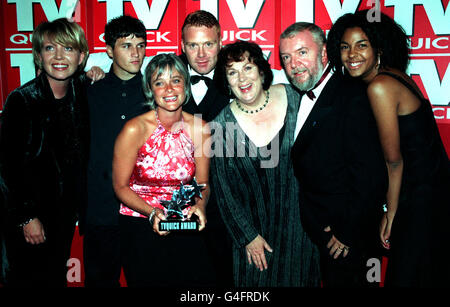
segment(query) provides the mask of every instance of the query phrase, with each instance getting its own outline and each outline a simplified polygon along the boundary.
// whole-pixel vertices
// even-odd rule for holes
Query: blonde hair
[[[179,72],[182,76],[184,80],[185,96],[185,100],[183,104],[188,102],[191,96],[190,76],[187,68],[184,64],[179,57],[172,53],[162,53],[153,57],[146,67],[145,72],[143,78],[143,88],[144,94],[147,99],[147,104],[154,110],[156,106],[152,90],[151,89],[151,79],[154,73],[158,76],[164,72],[168,67],[170,70],[174,69]]]
[[[32,51],[34,59],[34,62],[37,68],[42,69],[42,65],[40,56],[44,40],[46,37],[54,42],[63,46],[69,46],[85,54],[83,61],[78,68],[79,72],[83,70],[87,61],[89,53],[89,49],[85,34],[81,26],[64,18],[60,18],[50,22],[49,21],[41,23],[33,32],[32,43]]]

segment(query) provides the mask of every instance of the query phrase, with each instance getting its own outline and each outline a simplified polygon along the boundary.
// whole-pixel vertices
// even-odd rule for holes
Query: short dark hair
[[[270,86],[273,80],[273,75],[270,64],[265,57],[260,47],[256,43],[247,41],[241,41],[239,40],[222,48],[218,55],[218,59],[214,74],[214,80],[216,85],[221,92],[229,97],[233,97],[233,94],[229,91],[227,78],[226,75],[226,69],[231,62],[239,62],[244,60],[245,54],[248,53],[248,60],[257,66],[262,76],[263,80],[262,86],[264,90],[267,90]]]
[[[183,40],[184,38],[184,29],[189,26],[201,27],[202,26],[209,28],[217,27],[216,28],[219,39],[221,36],[221,27],[219,22],[216,17],[209,12],[207,11],[201,10],[197,10],[187,15],[184,21],[183,25],[181,29],[182,35]]]
[[[380,12],[380,20],[372,22],[368,20],[368,16],[369,10],[364,10],[353,13],[349,13],[342,16],[334,23],[328,35],[327,46],[327,53],[330,64],[334,71],[340,71],[343,65],[341,61],[340,45],[343,34],[348,28],[359,27],[367,36],[375,54],[380,54],[380,67],[388,67],[395,68],[401,71],[406,71],[409,61],[409,40],[403,28],[388,16]]]
[[[123,15],[110,20],[105,26],[105,33],[104,37],[106,45],[108,45],[114,48],[117,39],[134,35],[135,37],[142,38],[147,42],[146,28],[145,27],[141,20],[127,15]]]

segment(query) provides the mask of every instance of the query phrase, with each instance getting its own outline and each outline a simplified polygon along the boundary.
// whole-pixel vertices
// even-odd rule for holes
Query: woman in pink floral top
[[[202,199],[196,197],[194,206],[184,209],[189,219],[193,214],[198,217],[200,231],[206,227],[205,210],[209,195],[208,175],[209,171],[209,148],[210,135],[208,125],[202,120],[182,111],[182,104],[189,99],[190,94],[189,75],[187,69],[178,57],[172,54],[161,54],[154,57],[145,70],[144,83],[145,93],[153,110],[143,114],[127,122],[116,141],[114,152],[113,169],[113,185],[117,196],[122,202],[120,210],[121,244],[124,271],[128,286],[192,286],[213,285],[214,278],[201,233],[173,233],[158,230],[158,224],[161,219],[165,219],[160,201],[171,199],[174,190],[178,190],[180,183],[189,184],[194,176],[199,184],[207,184],[202,191]],[[149,224],[148,216],[152,217]]]

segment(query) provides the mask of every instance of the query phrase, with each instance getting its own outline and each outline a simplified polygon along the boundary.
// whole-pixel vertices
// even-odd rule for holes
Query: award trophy
[[[183,210],[188,207],[189,207],[193,197],[197,196],[202,198],[201,190],[207,185],[203,184],[197,184],[196,179],[194,178],[191,185],[184,185],[181,181],[179,189],[173,192],[171,200],[167,201],[163,200],[159,201],[164,208],[166,219],[159,222],[159,231],[198,231],[199,227],[199,224],[195,215],[192,216],[191,219],[187,219],[187,216],[183,214]]]

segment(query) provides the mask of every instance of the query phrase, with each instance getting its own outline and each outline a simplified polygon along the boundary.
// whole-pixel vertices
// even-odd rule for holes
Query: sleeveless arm
[[[386,198],[387,202],[388,211],[386,215],[386,220],[382,220],[382,228],[380,234],[383,245],[390,236],[390,227],[398,207],[399,198],[403,171],[403,160],[400,148],[400,136],[397,111],[398,107],[398,101],[394,91],[389,89],[389,85],[382,81],[375,80],[368,88],[368,94],[371,105],[376,121],[382,147],[387,167],[389,180],[389,184]]]
[[[118,136],[115,143],[114,150],[112,170],[112,178],[114,191],[119,199],[127,206],[133,210],[138,212],[148,217],[153,209],[137,194],[129,188],[129,182],[137,160],[138,152],[144,142],[142,141],[145,130],[136,120],[130,120],[124,127]]]

